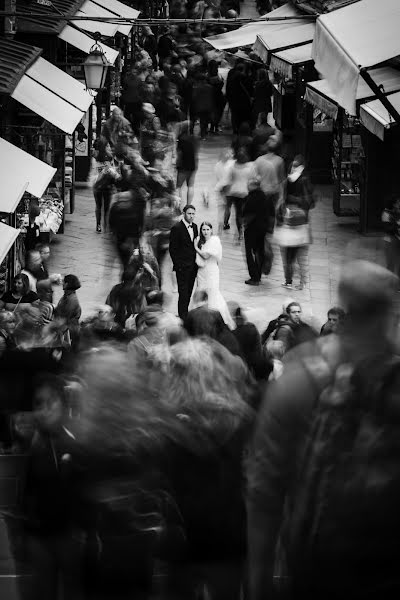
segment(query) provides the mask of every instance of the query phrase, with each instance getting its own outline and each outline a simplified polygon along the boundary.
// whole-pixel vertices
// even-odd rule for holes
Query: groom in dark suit
[[[172,260],[177,279],[179,297],[178,302],[178,313],[180,318],[183,319],[187,316],[189,303],[197,273],[196,256],[196,252],[194,246],[194,241],[198,235],[198,229],[197,225],[193,223],[195,216],[195,206],[188,204],[183,209],[183,219],[171,228],[170,235],[169,251]]]

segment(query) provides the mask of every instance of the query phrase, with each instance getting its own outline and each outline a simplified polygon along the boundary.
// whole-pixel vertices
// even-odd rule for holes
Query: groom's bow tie
[[[193,224],[189,224],[188,226],[189,228],[193,228]]]

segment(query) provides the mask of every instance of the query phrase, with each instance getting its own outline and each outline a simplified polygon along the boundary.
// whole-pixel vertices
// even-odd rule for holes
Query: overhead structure
[[[367,129],[383,141],[385,139],[385,135],[396,123],[380,100],[377,99],[364,104],[360,108],[360,120]],[[400,91],[389,96],[388,99],[397,112],[400,112]]]
[[[265,35],[277,32],[288,27],[291,24],[296,23],[300,24],[305,22],[302,13],[291,4],[286,4],[268,13],[265,17],[251,23],[245,25],[235,30],[205,38],[208,43],[218,50],[226,50],[243,46],[250,46],[256,43],[257,35]],[[283,20],[266,20],[278,18]]]
[[[258,34],[253,48],[255,52],[265,63],[269,64],[272,54],[284,50],[295,48],[309,44],[313,41],[315,30],[315,22],[293,22],[278,31],[269,31],[263,34]]]
[[[68,43],[88,55],[94,43],[94,39],[84,32],[68,24],[67,24],[58,36],[62,40]],[[119,51],[101,42],[97,42],[103,51],[109,63],[114,64],[118,56]]]
[[[26,191],[39,198],[43,195],[54,175],[57,169],[40,160],[17,147],[0,137],[0,154],[2,158],[0,162],[0,176],[1,184],[0,207],[0,212],[9,213],[14,212],[24,192]],[[18,164],[18,169],[14,168]]]
[[[136,10],[117,0],[86,0],[81,8],[81,12],[90,17],[104,17],[110,20],[106,22],[96,21],[75,21],[79,27],[94,33],[97,31],[103,32],[98,27],[105,26],[109,26],[113,28],[113,33],[109,34],[111,38],[117,31],[126,36],[130,34],[133,24],[122,24],[117,21],[113,24],[112,19],[113,17],[117,19],[124,18],[128,20],[136,20],[141,11]],[[84,26],[80,25],[83,22],[87,24]]]
[[[0,263],[3,261],[12,246],[17,238],[20,232],[20,230],[9,226],[1,222],[0,223]]]
[[[279,73],[290,80],[293,76],[293,68],[312,62],[311,54],[312,48],[312,44],[311,43],[296,47],[287,49],[271,54],[270,67],[271,71]]]
[[[305,100],[332,118],[336,119],[340,105],[340,98],[335,94],[330,85],[328,78],[316,81],[307,83]],[[387,66],[381,67],[371,70],[371,77],[389,93],[400,90],[400,71]],[[359,80],[356,96],[356,105],[355,112],[351,113],[355,117],[358,113],[357,108],[359,108],[362,102],[374,97],[374,93],[364,80]]]
[[[400,0],[362,0],[331,13],[322,15],[317,19],[312,54],[316,69],[328,83],[339,104],[351,114],[356,114],[357,92],[360,81],[371,68],[400,55]]]
[[[93,98],[83,84],[41,57],[39,57],[21,78],[11,96],[13,98],[66,133],[71,134],[85,114],[92,102]]]

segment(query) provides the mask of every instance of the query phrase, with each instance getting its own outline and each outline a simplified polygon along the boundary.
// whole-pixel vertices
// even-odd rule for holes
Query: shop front
[[[346,214],[351,209],[360,215],[360,231],[366,233],[380,228],[380,216],[391,195],[398,192],[398,183],[396,175],[399,146],[399,127],[393,127],[392,123],[400,124],[400,116],[396,93],[400,88],[400,71],[392,60],[400,54],[400,39],[398,35],[398,26],[400,22],[400,5],[397,0],[387,0],[377,3],[373,0],[364,0],[331,13],[320,16],[317,20],[312,52],[316,68],[324,80],[307,84],[306,98],[316,107],[334,116],[334,145],[332,159],[332,171],[335,183],[334,209],[337,214]]]
[[[73,189],[74,131],[88,110],[93,100],[84,85],[42,58],[40,49],[11,40],[0,39],[0,69],[7,82],[3,84],[4,106],[1,122],[2,165],[1,170],[5,169],[2,181],[8,181],[7,207],[0,207],[4,220],[24,233],[35,220],[38,241],[50,241],[53,235],[62,230],[65,210],[71,202],[71,193]],[[3,284],[11,278],[23,259],[23,234],[3,265],[1,273]],[[18,69],[10,70],[10,65],[17,55],[21,57]],[[47,181],[44,187],[39,184],[43,180]],[[17,169],[22,179],[17,176]]]

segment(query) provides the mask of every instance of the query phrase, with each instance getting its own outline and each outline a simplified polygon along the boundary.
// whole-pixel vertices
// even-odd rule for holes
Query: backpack
[[[290,522],[290,541],[288,547],[288,560],[295,589],[307,591],[308,597],[339,598],[372,598],[383,597],[389,592],[400,592],[400,577],[398,567],[400,556],[400,397],[395,386],[400,380],[400,358],[386,355],[361,363],[340,363],[334,367],[322,355],[322,359],[305,365],[320,394],[315,409],[309,436],[298,471],[295,500]],[[324,348],[336,342],[329,336],[320,340]]]

